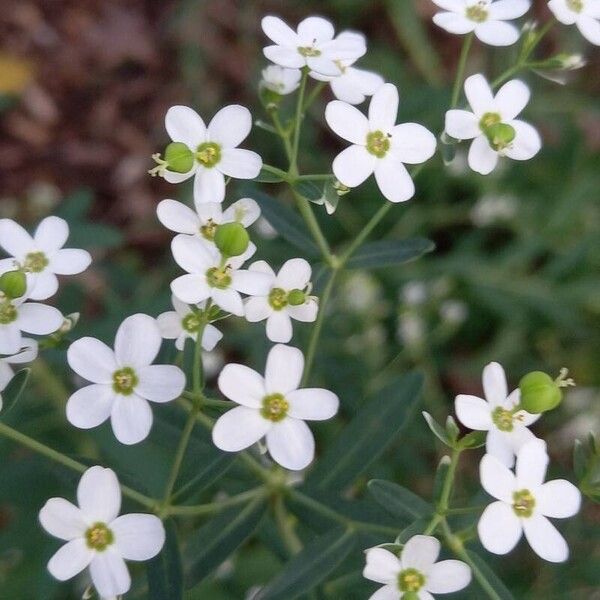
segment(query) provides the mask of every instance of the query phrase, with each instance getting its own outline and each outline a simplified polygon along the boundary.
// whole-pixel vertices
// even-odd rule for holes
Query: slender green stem
[[[288,161],[291,161],[292,155],[292,146],[290,140],[290,135],[288,131],[282,126],[277,109],[269,111],[272,120],[276,130],[283,143],[286,154]]]
[[[283,495],[279,494],[274,498],[273,509],[273,513],[278,530],[283,541],[291,556],[297,554],[301,551],[303,546],[294,529],[292,516],[288,512],[285,506]]]
[[[482,511],[488,505],[480,505],[478,506],[462,507],[450,509],[446,510],[446,514],[451,515],[455,515],[470,514],[470,513]]]
[[[334,265],[335,259],[332,254],[328,243],[321,229],[308,200],[302,196],[292,187],[291,189],[299,210],[307,225],[324,259],[329,265]]]
[[[303,111],[306,112],[312,105],[327,84],[327,82],[318,82],[314,87],[308,96],[307,95],[303,107]]]
[[[449,508],[451,494],[453,487],[456,471],[462,450],[461,448],[454,448],[452,452],[450,462],[443,485],[439,501],[437,507],[437,511],[438,515],[445,515]]]
[[[14,429],[4,423],[0,422],[0,435],[10,439],[51,460],[79,473],[83,473],[90,467],[77,461]],[[123,495],[135,501],[151,510],[155,510],[157,502],[153,499],[132,489],[127,486],[121,484],[120,487]]]
[[[304,102],[308,73],[308,68],[303,68],[302,75],[297,102],[295,116],[293,140],[291,151],[289,174],[295,177],[298,173],[298,165],[297,165],[299,145],[301,126],[303,118]]]
[[[267,172],[271,173],[276,176],[280,177],[283,181],[288,181],[288,174],[287,172],[283,170],[268,164],[263,163],[262,169]]]
[[[204,378],[202,358],[202,342],[205,328],[208,322],[208,317],[211,306],[211,301],[210,298],[207,302],[203,312],[199,328],[198,328],[196,340],[194,348],[194,353],[192,369],[193,392],[197,395],[201,394],[204,384]]]
[[[197,505],[187,505],[171,506],[165,509],[165,516],[175,515],[176,516],[185,516],[189,517],[215,514],[223,510],[240,504],[244,504],[256,498],[266,495],[266,488],[262,486],[225,499],[210,503]]]
[[[458,64],[457,71],[453,87],[451,102],[451,108],[455,108],[458,104],[461,88],[464,81],[464,77],[469,53],[473,42],[474,35],[471,31],[464,39],[461,53]]]
[[[325,181],[334,179],[334,174],[307,174],[305,175],[300,175],[295,178],[295,181]]]

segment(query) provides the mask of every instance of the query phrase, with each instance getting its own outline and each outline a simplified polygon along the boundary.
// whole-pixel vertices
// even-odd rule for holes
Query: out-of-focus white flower
[[[292,93],[299,88],[301,77],[301,70],[282,67],[278,65],[271,65],[263,69],[260,86],[265,88],[280,95],[287,95]]]
[[[557,20],[566,25],[571,25],[575,24],[583,36],[590,42],[595,45],[600,45],[600,0],[549,0],[548,5]]]
[[[515,197],[510,195],[485,195],[477,201],[470,213],[471,220],[477,227],[484,227],[499,221],[506,221],[511,219],[517,214],[517,201]]]
[[[407,312],[400,315],[398,327],[398,334],[400,341],[408,346],[416,346],[422,343],[425,338],[425,324],[422,318],[418,315],[411,312]]]
[[[446,300],[440,307],[440,317],[446,322],[453,325],[458,325],[464,322],[468,314],[468,308],[464,302],[457,300]]]
[[[402,289],[402,297],[404,302],[409,305],[417,305],[422,304],[427,300],[428,294],[428,289],[426,283],[419,281],[413,281],[415,282],[410,282],[404,285]]]

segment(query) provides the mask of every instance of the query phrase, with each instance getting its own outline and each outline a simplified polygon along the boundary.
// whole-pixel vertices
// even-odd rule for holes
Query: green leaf
[[[185,555],[192,558],[186,572],[185,583],[186,590],[202,580],[231,555],[233,551],[243,544],[257,528],[266,510],[265,501],[261,498],[250,503],[242,509],[236,507],[223,512],[196,531],[191,540],[185,549]]]
[[[3,416],[12,409],[18,400],[25,388],[29,378],[31,370],[29,368],[25,368],[16,373],[12,379],[9,382],[4,390],[0,395],[1,400],[0,403],[0,416]]]
[[[497,594],[498,600],[516,600],[512,594],[496,574],[480,556],[474,552],[466,550],[467,553],[481,577],[485,579],[489,585],[490,588]],[[474,579],[479,580],[475,576]],[[484,586],[480,586],[484,589]]]
[[[415,260],[425,254],[434,250],[435,246],[431,241],[424,238],[413,238],[402,240],[383,240],[370,243],[364,245],[347,261],[347,268],[354,268],[365,269],[392,266],[406,263]]]
[[[441,498],[444,483],[451,463],[451,458],[446,455],[441,458],[439,463],[435,474],[434,481],[433,492],[432,496],[435,503],[439,502],[440,496]]]
[[[323,191],[323,200],[327,213],[331,216],[336,210],[340,199],[340,195],[334,184],[334,180],[328,180],[325,184]]]
[[[401,531],[396,538],[395,543],[404,545],[407,541],[415,535],[422,534],[426,529],[430,521],[430,518],[422,518],[415,521],[410,525]]]
[[[355,547],[356,539],[353,533],[342,528],[337,528],[306,545],[304,549],[289,561],[280,574],[258,594],[257,600],[292,600],[312,590],[340,565]]]
[[[392,482],[381,480],[371,480],[368,485],[369,492],[373,497],[382,507],[395,516],[405,518],[418,519],[430,515],[433,511],[433,507],[427,502],[406,488]]]
[[[169,520],[164,522],[166,533],[166,540],[162,550],[156,557],[146,562],[146,572],[148,584],[148,600],[183,600],[183,571],[176,528],[173,521]]]
[[[600,449],[595,438],[594,434],[590,433],[586,440],[576,440],[574,448],[574,468],[579,484],[580,491],[594,502],[600,503]]]
[[[252,188],[248,195],[257,201],[260,207],[263,215],[270,224],[282,237],[302,251],[305,255],[314,256],[320,256],[319,250],[311,238],[301,218],[287,206],[281,202],[262,192]]]
[[[257,177],[252,180],[259,183],[264,183],[271,184],[283,182],[285,180],[281,177],[271,172],[266,170],[263,167]]]
[[[459,440],[459,444],[461,448],[468,449],[474,449],[479,448],[485,445],[486,443],[487,432],[483,431],[472,431],[464,436]]]
[[[439,137],[439,146],[445,166],[446,165],[450,164],[454,159],[456,155],[456,150],[458,141],[451,137],[444,131]]]
[[[353,481],[384,453],[388,447],[410,423],[419,402],[423,379],[422,375],[414,372],[401,377],[396,377],[371,400],[364,405],[325,452],[307,480],[309,486],[317,488],[329,488],[342,489]]]
[[[429,413],[424,411],[422,414],[426,421],[430,429],[435,436],[443,443],[448,447],[453,448],[453,444],[448,435],[446,429],[441,426]]]
[[[446,433],[454,446],[459,436],[460,431],[458,427],[454,418],[450,414],[446,421]]]
[[[295,190],[302,196],[311,202],[318,204],[323,204],[323,190],[315,184],[309,181],[298,181],[294,186]]]

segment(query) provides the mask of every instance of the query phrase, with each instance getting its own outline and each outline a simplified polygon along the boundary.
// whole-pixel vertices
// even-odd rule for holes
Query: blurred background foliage
[[[14,218],[31,227],[46,214],[57,214],[70,221],[72,245],[90,249],[96,258],[92,270],[65,283],[55,302],[64,313],[82,312],[74,337],[91,334],[110,342],[121,319],[137,310],[154,315],[169,309],[169,282],[178,272],[169,254],[170,233],[159,226],[154,212],[157,201],[182,191],[147,175],[151,154],[165,144],[164,113],[172,103],[190,104],[207,117],[229,102],[246,104],[262,119],[255,91],[264,61],[260,17],[272,11],[294,22],[313,12],[331,17],[338,29],[355,28],[368,35],[369,51],[361,65],[378,71],[401,89],[401,122],[415,120],[440,133],[461,42],[430,24],[435,8],[428,0],[329,0],[296,2],[228,0],[3,0],[0,16],[0,217]],[[598,428],[600,417],[600,234],[600,55],[571,28],[557,27],[541,45],[541,57],[560,51],[583,52],[588,67],[570,74],[565,87],[527,73],[534,97],[524,117],[541,129],[545,143],[541,154],[525,164],[509,163],[486,179],[467,170],[463,148],[448,168],[437,154],[418,178],[416,198],[392,210],[371,239],[423,236],[435,241],[436,251],[405,267],[345,272],[331,304],[312,380],[336,391],[343,401],[340,420],[315,428],[323,450],[370,394],[412,367],[426,372],[425,407],[444,419],[457,393],[481,393],[480,371],[491,359],[503,363],[513,385],[530,369],[554,372],[567,365],[578,384],[560,408],[535,426],[549,442],[554,475],[573,478],[571,454],[574,439]],[[85,433],[66,425],[64,404],[77,383],[66,367],[64,348],[47,351],[33,366],[33,384],[7,420],[21,430],[69,454],[115,467],[124,480],[153,495],[162,489],[183,418],[174,408],[154,406],[156,424],[148,441],[129,449],[116,444],[108,425]],[[38,527],[36,514],[48,496],[74,497],[75,475],[0,439],[0,599],[5,600],[68,600],[81,598],[85,583],[56,584],[44,565],[58,545]],[[572,549],[572,559],[561,567],[545,564],[523,545],[508,557],[488,560],[519,599],[600,599],[599,509],[586,502],[580,517],[560,525]],[[185,596],[189,599],[231,600],[244,598],[253,587],[265,583],[279,570],[284,554],[269,516],[260,533]],[[347,498],[362,498],[368,478],[389,478],[429,497],[441,449],[417,418],[376,465],[344,493]],[[242,470],[212,447],[205,431],[196,430],[182,481],[201,471],[207,476],[189,499],[202,502],[249,487]],[[205,361],[212,382],[223,362],[236,359],[262,370],[268,346],[263,327],[232,319],[223,324],[225,340]],[[318,217],[335,248],[351,238],[384,201],[371,183],[342,198],[334,218],[317,206]],[[326,97],[314,105],[305,124],[301,148],[302,172],[326,172],[339,146],[322,119]],[[385,540],[364,540],[340,566],[317,597],[363,599],[375,589],[360,577],[363,547]],[[276,265],[299,253],[264,221],[253,228],[259,255]],[[468,71],[495,74],[509,66],[516,50],[475,47]],[[250,143],[270,164],[285,166],[281,149],[267,132],[255,129]],[[477,452],[472,452],[459,473],[459,498],[469,498],[478,491]],[[146,598],[144,568],[133,564],[136,586],[131,598]],[[178,528],[186,541],[200,524],[185,520]],[[305,347],[310,326],[299,326],[295,344]],[[540,21],[550,18],[543,0],[533,9]],[[241,197],[244,189],[232,186],[227,201]],[[480,597],[475,586],[455,597]],[[300,527],[301,538],[310,538],[310,528]],[[165,347],[165,358],[173,359],[174,350]],[[278,188],[262,186],[274,196]]]

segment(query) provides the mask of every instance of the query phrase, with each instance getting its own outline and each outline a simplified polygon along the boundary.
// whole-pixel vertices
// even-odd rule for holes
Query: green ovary
[[[466,14],[467,18],[474,22],[479,23],[485,22],[488,18],[489,13],[484,2],[480,2],[476,4],[471,6],[466,9]]]
[[[513,430],[514,426],[514,417],[512,412],[501,407],[496,407],[492,413],[492,419],[494,423],[498,429],[505,432],[509,432]]]
[[[195,156],[197,161],[207,168],[212,168],[221,161],[221,147],[217,144],[213,142],[206,142],[199,145],[196,151]]]
[[[138,377],[133,369],[129,367],[125,367],[113,373],[113,390],[117,393],[124,395],[128,395],[132,394],[139,381]]]
[[[4,294],[0,294],[0,325],[6,325],[11,323],[16,320],[18,315],[17,310],[10,301],[9,299],[3,298]]]
[[[214,267],[210,269],[206,272],[206,276],[207,282],[210,286],[219,289],[227,289],[231,284],[232,280],[230,274],[229,275],[230,268],[226,266],[222,268]]]
[[[183,329],[189,333],[197,333],[201,326],[201,320],[200,315],[192,312],[188,314],[182,319],[181,323]]]
[[[49,262],[46,256],[43,252],[31,252],[26,255],[25,260],[23,264],[23,270],[27,272],[34,273],[39,273],[43,271],[48,266]]]
[[[98,522],[94,524],[86,531],[85,536],[87,546],[91,549],[102,552],[103,551],[114,542],[114,534],[105,523]]]
[[[264,397],[262,403],[262,407],[260,411],[261,414],[264,418],[274,422],[279,422],[285,418],[289,409],[289,404],[286,400],[283,395],[276,393]]]
[[[409,569],[402,570],[398,576],[398,587],[401,592],[417,592],[425,585],[425,577],[421,572],[413,568],[407,568]]]
[[[385,134],[381,131],[370,132],[367,136],[367,140],[366,147],[368,152],[379,158],[384,158],[390,148],[390,136]]]
[[[531,517],[536,503],[535,499],[529,490],[524,489],[513,492],[513,510],[518,517]]]

